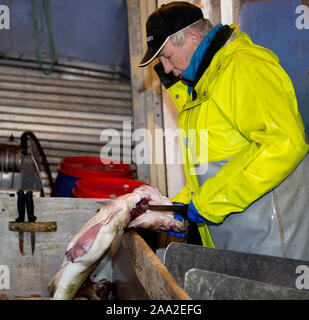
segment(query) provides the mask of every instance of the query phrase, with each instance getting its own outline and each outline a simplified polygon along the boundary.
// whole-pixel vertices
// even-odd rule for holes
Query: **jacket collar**
[[[167,90],[176,83],[182,80],[186,85],[191,86],[194,90],[194,88],[201,77],[210,64],[214,55],[219,49],[223,47],[229,38],[233,31],[230,27],[226,25],[219,28],[220,24],[213,29],[217,28],[216,32],[213,33],[213,37],[208,38],[212,40],[202,56],[202,58],[198,64],[197,69],[194,74],[194,80],[186,79],[181,79],[178,77],[174,76],[172,72],[168,74],[165,73],[161,62],[154,66],[154,70],[155,70],[163,85]],[[196,94],[195,90],[192,91],[193,99],[194,101],[196,98]]]
[[[184,81],[189,82],[194,82],[198,69],[200,66],[204,56],[215,37],[216,33],[224,26],[222,24],[218,24],[218,25],[214,27],[208,35],[203,39],[198,47],[195,51],[192,57],[189,65],[186,69],[182,74],[181,77]],[[191,92],[193,88],[189,85],[189,93]]]
[[[218,28],[213,36],[212,41],[208,44],[206,41],[206,47],[202,40],[202,42],[197,50],[199,55],[199,50],[201,45],[202,50],[201,51],[205,54],[198,60],[198,64],[194,61],[196,58],[195,53],[193,56],[189,66],[182,75],[182,81],[190,87],[189,92],[192,91],[192,100],[195,100],[197,98],[197,94],[194,89],[200,79],[210,64],[214,56],[225,44],[230,37],[233,31],[228,25],[223,26],[217,25],[214,29]],[[193,69],[192,65],[195,64],[194,68],[193,72],[187,72],[191,68]],[[204,39],[207,40],[208,36]],[[185,78],[188,76],[189,74],[189,78]]]

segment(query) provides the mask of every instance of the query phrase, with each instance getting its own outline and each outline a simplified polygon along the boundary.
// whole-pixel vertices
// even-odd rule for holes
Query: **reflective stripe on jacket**
[[[267,254],[309,260],[309,211],[307,202],[309,175],[309,159],[305,156],[309,148],[305,141],[304,125],[298,110],[294,89],[289,77],[279,64],[279,60],[275,54],[266,48],[253,44],[249,36],[239,31],[238,25],[231,25],[237,32],[236,37],[216,52],[207,68],[194,88],[196,95],[188,94],[188,86],[181,81],[171,82],[166,88],[178,110],[178,125],[182,133],[181,140],[187,184],[184,188],[172,201],[188,203],[192,200],[199,213],[215,225],[199,224],[199,231],[204,245],[233,250]]]

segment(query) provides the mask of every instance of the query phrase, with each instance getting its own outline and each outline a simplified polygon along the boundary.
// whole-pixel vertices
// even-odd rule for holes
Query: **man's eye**
[[[169,61],[171,56],[160,56],[159,59],[162,63],[162,60],[168,60]]]

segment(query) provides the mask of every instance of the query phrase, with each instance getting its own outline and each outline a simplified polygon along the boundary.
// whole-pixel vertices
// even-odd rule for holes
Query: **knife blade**
[[[30,222],[35,222],[37,218],[34,214],[33,194],[32,192],[33,191],[27,191],[25,196],[25,200],[27,212],[28,220]],[[31,232],[31,245],[32,255],[34,254],[35,248],[35,232]]]
[[[168,211],[177,212],[187,216],[188,206],[189,205],[146,205],[145,208],[149,210],[157,211],[161,211],[163,212]],[[99,199],[101,200],[97,200],[96,202],[104,206],[110,204],[114,202],[114,199]]]
[[[180,213],[183,215],[187,216],[188,205],[148,205],[145,207],[149,210],[156,211],[168,211]]]
[[[24,222],[25,218],[25,200],[24,191],[22,190],[18,190],[17,195],[17,202],[18,218],[14,221],[19,222]],[[25,256],[25,253],[23,249],[24,237],[24,233],[19,231],[18,235],[19,239],[19,249],[22,256]]]

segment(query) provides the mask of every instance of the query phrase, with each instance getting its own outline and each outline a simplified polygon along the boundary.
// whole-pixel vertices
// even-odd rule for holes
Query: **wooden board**
[[[57,222],[53,221],[47,222],[11,222],[13,221],[9,222],[9,229],[10,231],[27,232],[56,232],[57,230]]]
[[[128,231],[124,236],[122,240],[122,244],[126,250],[127,250],[137,277],[147,293],[150,299],[159,300],[192,300],[177,283],[163,264],[153,251],[149,247],[143,239],[134,231]]]

